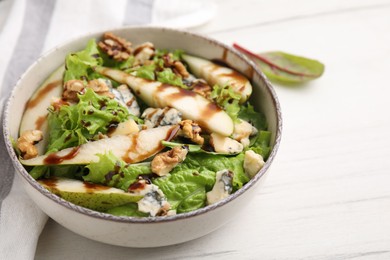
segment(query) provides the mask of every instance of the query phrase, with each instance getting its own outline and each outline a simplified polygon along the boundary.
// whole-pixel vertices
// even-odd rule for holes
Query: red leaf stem
[[[254,53],[243,47],[235,43],[233,43],[233,47],[242,52],[254,58],[258,59],[263,62],[270,66],[271,68],[286,72],[294,75],[308,77],[316,77],[315,75],[302,73],[290,70],[286,68],[280,66],[274,63],[265,57],[259,54]]]

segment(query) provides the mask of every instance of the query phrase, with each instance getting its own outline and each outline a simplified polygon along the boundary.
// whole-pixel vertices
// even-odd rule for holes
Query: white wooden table
[[[218,16],[210,23],[195,30],[229,44],[235,42],[255,51],[281,50],[321,60],[327,67],[322,78],[300,87],[286,87],[274,85],[282,106],[284,125],[282,144],[266,183],[257,193],[249,208],[230,224],[203,238],[180,245],[154,249],[136,249],[111,246],[85,239],[67,230],[50,220],[41,235],[36,254],[36,259],[364,259],[390,259],[390,1],[370,0],[329,0],[325,1],[295,0],[258,1],[252,0],[219,0]]]

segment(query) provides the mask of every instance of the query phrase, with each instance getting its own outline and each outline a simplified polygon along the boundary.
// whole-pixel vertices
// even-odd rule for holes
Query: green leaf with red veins
[[[254,61],[265,75],[272,81],[284,84],[292,84],[303,83],[318,78],[323,74],[325,66],[320,62],[316,60],[303,57],[279,51],[259,53],[255,53],[244,48],[236,44],[233,44],[234,47]]]

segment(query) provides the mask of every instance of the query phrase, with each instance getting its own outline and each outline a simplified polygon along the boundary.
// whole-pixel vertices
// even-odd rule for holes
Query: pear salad
[[[270,152],[270,134],[263,114],[255,110],[248,100],[252,92],[251,83],[246,77],[225,65],[189,55],[180,50],[168,50],[156,49],[153,43],[146,42],[135,47],[127,40],[107,31],[99,41],[91,38],[83,50],[68,54],[65,59],[65,64],[53,72],[40,86],[27,103],[20,127],[20,136],[14,143],[21,162],[32,177],[51,192],[72,203],[94,210],[120,216],[147,217],[168,216],[192,211],[220,201],[241,188],[261,169]]]

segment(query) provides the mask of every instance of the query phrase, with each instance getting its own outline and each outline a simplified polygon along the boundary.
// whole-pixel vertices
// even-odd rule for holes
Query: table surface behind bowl
[[[280,0],[276,1],[219,1],[218,17],[210,23],[195,30],[227,43],[236,42],[255,51],[281,50],[318,59],[326,64],[324,77],[300,87],[274,86],[281,102],[284,119],[284,128],[282,145],[267,180],[247,209],[232,223],[203,238],[180,245],[155,249],[140,249],[122,248],[101,244],[81,237],[65,229],[52,221],[48,222],[40,238],[36,254],[36,259],[99,259],[103,258],[118,259],[345,259],[390,259],[390,171],[390,115],[388,73],[390,66],[390,2],[377,0],[337,1]]]

